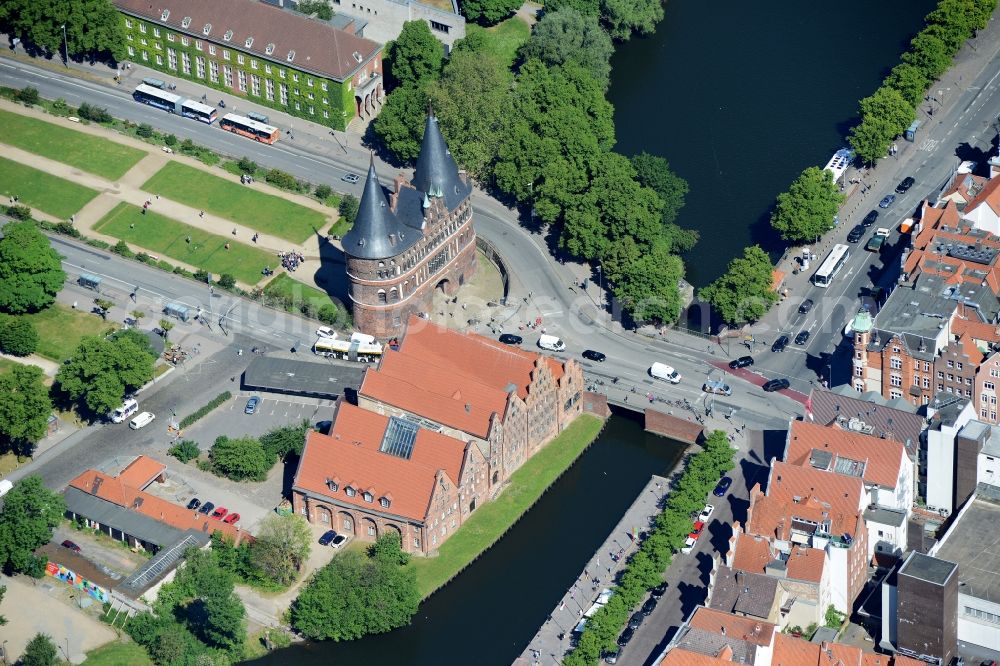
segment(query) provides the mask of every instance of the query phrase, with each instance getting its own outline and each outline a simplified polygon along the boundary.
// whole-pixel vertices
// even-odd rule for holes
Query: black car
[[[592,350],[586,350],[582,352],[583,358],[593,361],[598,362],[604,362],[606,359],[606,355],[600,352]]]
[[[523,337],[513,334],[506,333],[499,336],[499,341],[505,344],[512,345],[520,345],[523,341]]]
[[[810,332],[807,330],[803,330],[798,333],[795,338],[794,341],[796,345],[804,345],[808,340],[810,336]]]
[[[191,499],[186,508],[189,510],[194,510],[198,509],[201,505],[201,501],[197,498]]]
[[[864,226],[859,224],[853,227],[848,234],[846,240],[850,243],[855,243],[859,242],[864,235],[866,230]]]
[[[908,176],[899,183],[895,189],[895,192],[901,194],[906,192],[913,186],[915,182],[914,178]]]
[[[632,629],[638,629],[645,617],[641,612],[636,612],[630,618],[627,626]]]
[[[879,214],[878,210],[871,210],[865,217],[862,221],[862,225],[865,227],[869,227],[873,225],[877,220]]]
[[[655,609],[659,600],[656,597],[650,596],[643,605],[639,611],[645,616],[650,615]]]
[[[653,597],[658,598],[662,597],[665,593],[668,586],[668,582],[662,582],[651,590],[650,592]]]
[[[732,483],[732,479],[727,476],[722,477],[713,491],[713,495],[717,497],[724,497],[726,493],[730,487]]]
[[[806,314],[811,311],[811,310],[815,302],[811,299],[805,299],[800,305],[798,312],[801,314]]]
[[[328,530],[320,537],[318,543],[323,546],[327,546],[337,537],[337,533],[333,530]]]
[[[782,335],[776,339],[772,345],[771,350],[773,352],[783,352],[789,342],[789,337],[786,335]]]
[[[729,364],[730,369],[736,369],[746,367],[753,365],[754,361],[751,356],[743,356],[733,360]]]
[[[203,514],[208,515],[214,510],[215,506],[212,502],[205,502],[198,511],[199,513]]]
[[[772,379],[765,383],[762,387],[765,392],[773,392],[789,388],[790,384],[789,380],[785,378],[778,379]]]
[[[634,629],[630,627],[626,627],[620,636],[617,642],[618,646],[623,648],[630,642],[633,637],[634,633]]]

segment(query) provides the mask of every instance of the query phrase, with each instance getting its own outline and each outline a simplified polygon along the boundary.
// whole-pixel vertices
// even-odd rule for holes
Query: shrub
[[[252,160],[244,156],[237,161],[237,166],[242,173],[253,175],[258,171],[258,165]]]
[[[327,303],[320,307],[317,312],[317,317],[321,322],[330,326],[336,325],[340,317],[340,313],[337,307],[331,303]]]
[[[186,428],[193,424],[230,399],[232,396],[229,391],[225,391],[217,396],[211,401],[202,407],[182,419],[179,425],[181,429]]]
[[[333,192],[331,187],[325,184],[321,184],[316,187],[314,192],[316,197],[322,201],[324,201],[331,196]]]
[[[30,355],[36,351],[38,343],[38,334],[30,320],[23,318],[10,317],[0,322],[0,349],[3,353],[21,357]]]
[[[81,238],[82,234],[70,222],[63,221],[52,225],[52,231],[75,238]]]
[[[129,247],[125,242],[120,240],[115,245],[112,249],[114,253],[127,258],[131,258],[135,256]]]
[[[233,275],[227,273],[220,276],[217,282],[220,287],[227,289],[231,289],[235,287],[236,281]]]
[[[103,124],[111,123],[114,119],[108,112],[106,108],[96,107],[85,102],[81,104],[78,113],[79,117]]]
[[[352,195],[345,195],[338,206],[338,211],[342,219],[346,221],[349,225],[353,225],[358,212],[360,203],[358,199]]]
[[[19,220],[28,220],[32,218],[32,212],[30,208],[23,205],[17,204],[7,208],[8,215],[13,218]]]
[[[209,453],[215,473],[236,481],[263,481],[266,477],[267,471],[272,467],[274,460],[264,449],[260,441],[252,437],[232,438],[220,436],[215,441]]]
[[[211,274],[201,269],[199,269],[194,272],[193,276],[195,280],[206,283],[211,283]]]
[[[201,452],[197,443],[191,440],[184,440],[169,448],[167,453],[185,464],[191,460],[198,458]]]
[[[154,130],[152,126],[146,123],[138,125],[136,132],[139,137],[146,138],[150,138],[154,135]]]
[[[88,239],[86,242],[87,245],[101,249],[108,249],[111,247],[109,243],[99,239]]]
[[[266,172],[265,180],[269,183],[277,187],[289,190],[298,191],[300,188],[298,181],[290,174],[278,169],[271,169]]]
[[[16,99],[26,105],[34,105],[39,103],[40,99],[39,93],[37,89],[29,86],[22,89],[16,94]]]
[[[135,255],[135,259],[143,263],[148,263],[152,260],[149,254],[143,251]]]
[[[168,146],[172,146],[176,145],[178,141],[177,137],[173,134],[169,134],[164,137],[164,143]]]

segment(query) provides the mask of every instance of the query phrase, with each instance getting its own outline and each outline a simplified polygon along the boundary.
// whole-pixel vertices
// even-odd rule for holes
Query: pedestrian
[[[134,223],[130,223],[130,229],[134,229],[135,225]]]
[[[560,605],[558,610],[562,612],[565,608],[565,603],[563,600]]]
[[[203,210],[199,213],[200,218],[204,218],[205,214]]]
[[[186,243],[190,244],[191,242],[191,237],[188,235],[185,240],[186,240]]]
[[[156,200],[159,200],[160,199],[160,195],[158,194],[155,195]]]
[[[146,215],[146,209],[144,206],[141,211],[142,216],[143,215]]]
[[[74,301],[72,305],[72,307],[74,310],[77,309],[78,304],[77,301]]]
[[[232,235],[235,237],[237,234],[237,230],[235,227],[232,231]]]
[[[230,248],[230,244],[228,241],[224,246],[225,250],[227,250],[227,252]]]

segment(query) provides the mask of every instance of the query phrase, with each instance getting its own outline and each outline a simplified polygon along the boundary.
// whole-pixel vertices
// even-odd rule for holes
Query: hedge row
[[[225,391],[208,403],[194,412],[185,417],[181,420],[179,425],[182,430],[188,427],[196,422],[230,399],[232,395],[230,391]]]

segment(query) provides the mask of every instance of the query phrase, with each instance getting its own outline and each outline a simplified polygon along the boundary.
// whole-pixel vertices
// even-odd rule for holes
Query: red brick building
[[[430,311],[435,288],[452,295],[476,271],[476,249],[470,198],[472,187],[467,175],[460,173],[441,134],[436,117],[429,113],[412,183],[399,176],[394,183],[395,191],[387,198],[380,184],[372,160],[354,226],[343,238],[350,298],[355,322],[361,331],[382,338],[399,335],[410,316]]]

